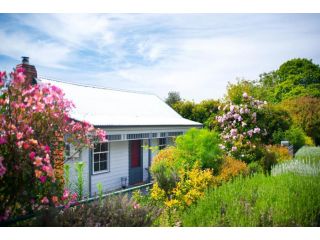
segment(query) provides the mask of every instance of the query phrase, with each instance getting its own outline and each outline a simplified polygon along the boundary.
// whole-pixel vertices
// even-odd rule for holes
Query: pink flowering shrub
[[[257,112],[265,106],[266,102],[261,101],[257,100],[250,96],[249,97],[247,93],[243,93],[243,101],[241,105],[236,105],[231,102],[225,105],[222,110],[225,113],[221,116],[217,116],[216,119],[222,131],[221,135],[223,142],[220,147],[225,150],[231,155],[237,159],[242,160],[248,162],[259,160],[260,156],[262,153],[259,148],[261,144],[261,136],[267,134],[266,129],[260,129],[257,123]]]
[[[41,84],[33,85],[26,84],[23,69],[18,69],[11,73],[9,80],[5,72],[0,72],[0,192],[0,221],[12,216],[22,214],[52,206],[64,205],[76,199],[76,196],[72,196],[63,189],[63,169],[63,154],[65,141],[71,142],[78,148],[91,145],[94,141],[105,140],[105,132],[94,128],[90,123],[74,121],[70,117],[70,112],[74,106],[72,102],[65,99],[62,90],[52,85]]]

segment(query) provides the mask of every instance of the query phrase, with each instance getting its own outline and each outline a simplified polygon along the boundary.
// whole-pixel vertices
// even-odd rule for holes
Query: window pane
[[[94,154],[94,162],[99,162],[99,154]]]
[[[100,152],[100,144],[98,143],[96,144],[94,144],[94,152]]]
[[[101,162],[100,163],[100,170],[102,171],[103,170],[107,170],[107,161],[103,161]]]
[[[94,163],[94,172],[101,170],[99,168],[99,163],[97,162],[98,163]]]
[[[107,153],[101,153],[100,156],[100,161],[108,160],[107,159]]]
[[[101,146],[101,152],[108,151],[108,143],[104,142],[106,143],[102,143]]]

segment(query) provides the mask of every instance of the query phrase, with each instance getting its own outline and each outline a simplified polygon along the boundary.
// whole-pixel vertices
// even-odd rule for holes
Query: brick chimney
[[[26,84],[36,84],[37,73],[36,69],[34,65],[30,65],[29,62],[29,57],[22,56],[22,63],[18,64],[16,67],[17,68],[21,68],[21,67],[25,70],[26,80]]]

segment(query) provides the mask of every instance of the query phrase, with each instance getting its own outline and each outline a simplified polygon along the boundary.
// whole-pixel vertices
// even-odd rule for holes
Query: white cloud
[[[0,40],[1,38],[0,50],[1,54],[6,55],[14,59],[20,58],[20,56],[30,56],[31,58],[32,64],[55,68],[68,68],[66,64],[69,60],[70,49],[68,47],[52,42],[45,41],[33,38],[29,35],[24,33],[18,32],[11,33],[4,31],[0,29]]]
[[[111,31],[108,30],[109,26],[109,22],[105,15],[93,14],[45,14],[47,15],[39,14],[34,14],[32,15],[19,15],[18,18],[22,24],[29,26],[47,35],[51,38],[57,40],[66,45],[85,49],[88,48],[95,48],[96,46],[103,47],[114,42],[114,37]]]

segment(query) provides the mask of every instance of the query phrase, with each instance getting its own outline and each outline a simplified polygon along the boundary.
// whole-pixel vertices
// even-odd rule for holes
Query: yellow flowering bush
[[[285,147],[278,145],[270,145],[268,146],[267,147],[267,151],[274,153],[276,157],[277,162],[283,162],[292,159],[292,156],[291,156],[287,147]]]
[[[164,190],[160,188],[157,182],[155,182],[151,190],[151,199],[157,201],[164,201],[166,198],[166,192]]]
[[[165,207],[174,208],[178,208],[180,209],[190,205],[201,197],[202,197],[206,189],[210,186],[214,185],[216,182],[211,169],[201,170],[197,164],[195,167],[190,170],[185,170],[181,169],[179,172],[180,180],[172,190],[166,191],[164,189],[160,188],[157,182],[152,187],[150,195],[153,201],[161,201]]]
[[[248,174],[248,169],[247,164],[239,160],[237,160],[229,156],[227,156],[224,161],[224,162],[220,171],[220,174],[216,177],[219,182],[227,181],[241,174],[245,175]]]

